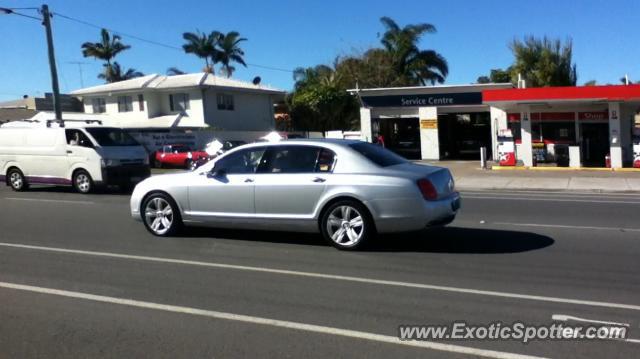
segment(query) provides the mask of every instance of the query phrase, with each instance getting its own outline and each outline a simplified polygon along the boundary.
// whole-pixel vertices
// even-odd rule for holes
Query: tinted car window
[[[316,172],[332,172],[335,164],[336,156],[334,152],[330,150],[326,149],[322,149],[319,155],[316,167]]]
[[[265,148],[252,148],[243,150],[227,155],[216,162],[214,169],[217,171],[222,170],[228,174],[246,174],[255,173],[259,165],[265,151]]]
[[[311,173],[315,172],[318,158],[321,148],[310,146],[277,146],[270,149],[266,163],[260,169],[260,173]]]
[[[122,129],[112,128],[87,128],[86,130],[96,141],[101,146],[139,146],[140,144],[130,135]]]
[[[384,167],[396,165],[401,164],[407,162],[407,160],[400,156],[379,146],[364,142],[348,145],[353,149],[368,159],[372,162],[380,166]]]

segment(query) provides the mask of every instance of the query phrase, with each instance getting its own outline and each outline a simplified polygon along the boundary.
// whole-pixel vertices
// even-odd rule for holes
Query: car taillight
[[[417,184],[425,200],[435,200],[439,197],[437,191],[432,183],[427,179],[421,179],[417,181]]]

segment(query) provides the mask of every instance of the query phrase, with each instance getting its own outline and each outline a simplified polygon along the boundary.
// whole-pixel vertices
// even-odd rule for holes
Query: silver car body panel
[[[378,166],[348,146],[359,141],[335,140],[290,140],[277,143],[259,143],[241,146],[192,172],[151,177],[136,186],[131,198],[131,213],[134,218],[141,219],[140,210],[142,200],[151,192],[160,191],[169,194],[178,203],[184,222],[223,228],[243,228],[285,230],[309,232],[319,232],[318,222],[324,208],[332,201],[339,198],[352,198],[360,201],[369,209],[379,233],[417,230],[442,222],[450,222],[456,214],[460,195],[455,191],[452,177],[448,169],[434,166],[420,165],[408,162],[393,166],[385,167]],[[230,174],[221,178],[212,175],[211,171],[218,160],[246,148],[282,146],[315,146],[330,149],[335,153],[337,159],[332,173],[278,173]],[[424,199],[417,185],[417,181],[422,178],[429,178],[440,196],[435,200],[429,201]]]

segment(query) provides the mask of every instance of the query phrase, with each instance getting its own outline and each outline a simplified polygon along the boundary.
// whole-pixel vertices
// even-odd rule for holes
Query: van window
[[[94,146],[89,139],[82,131],[75,129],[66,129],[65,132],[67,144],[73,146],[79,146],[91,148]]]
[[[99,145],[104,147],[121,146],[140,146],[140,144],[130,135],[122,129],[112,128],[97,128],[87,128],[85,129],[95,140]]]

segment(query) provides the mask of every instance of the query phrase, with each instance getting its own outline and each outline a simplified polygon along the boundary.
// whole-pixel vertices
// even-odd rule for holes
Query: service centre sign
[[[465,93],[433,94],[401,95],[377,96],[362,96],[361,99],[365,106],[370,107],[434,107],[460,105],[478,105],[482,104],[482,92],[467,92]]]

